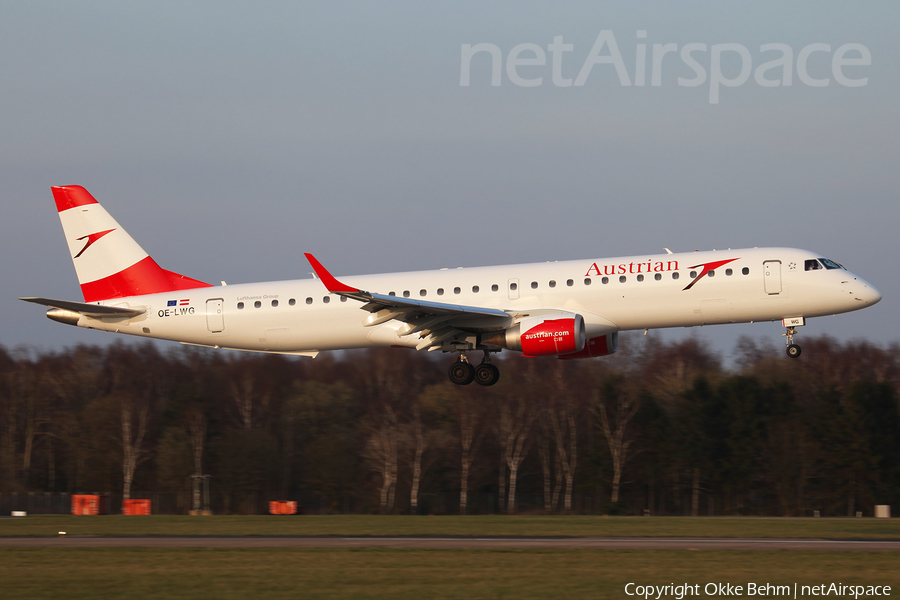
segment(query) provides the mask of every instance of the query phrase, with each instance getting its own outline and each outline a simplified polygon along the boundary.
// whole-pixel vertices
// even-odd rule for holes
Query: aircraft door
[[[519,299],[519,289],[518,291],[519,284],[519,280],[516,278],[508,280],[508,291],[510,300],[515,300]]]
[[[215,333],[224,331],[223,299],[208,299],[206,303],[206,310],[207,322],[209,331]]]
[[[782,291],[781,268],[781,261],[764,261],[764,274],[765,290],[767,294],[772,295],[778,294]]]

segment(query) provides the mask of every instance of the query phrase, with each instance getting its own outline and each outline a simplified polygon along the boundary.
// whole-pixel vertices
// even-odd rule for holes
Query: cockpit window
[[[823,268],[819,261],[815,259],[807,259],[805,262],[805,271],[819,270]]]
[[[843,269],[842,265],[839,264],[829,259],[825,258],[819,258],[819,260],[825,267],[825,268],[830,270],[835,269]]]

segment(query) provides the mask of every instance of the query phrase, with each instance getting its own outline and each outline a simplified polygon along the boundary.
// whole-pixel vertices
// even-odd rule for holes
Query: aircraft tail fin
[[[56,186],[51,188],[85,302],[94,302],[113,298],[133,296],[212,286],[211,285],[161,268],[108,213],[83,186]]]

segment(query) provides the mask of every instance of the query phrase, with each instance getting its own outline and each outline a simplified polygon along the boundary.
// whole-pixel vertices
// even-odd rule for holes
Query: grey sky
[[[839,261],[881,289],[885,300],[864,312],[813,321],[801,333],[865,338],[883,344],[898,341],[897,243],[900,137],[896,107],[900,86],[897,2],[842,3],[598,2],[389,3],[257,3],[219,2],[0,2],[0,200],[5,211],[0,239],[6,294],[1,298],[0,345],[44,347],[109,341],[113,337],[48,322],[39,308],[15,300],[21,294],[81,299],[48,187],[58,184],[84,184],[163,267],[214,283],[304,278],[310,270],[301,252],[313,251],[336,275],[651,253],[659,251],[793,245]],[[471,85],[460,87],[461,44],[492,43],[506,55],[519,43],[548,46],[557,35],[575,47],[564,55],[563,76],[574,79],[601,30],[612,30],[632,79],[637,43],[656,44],[741,44],[749,49],[755,67],[773,56],[760,53],[760,44],[787,43],[796,55],[807,44],[862,44],[871,52],[872,66],[845,69],[855,77],[869,77],[865,87],[810,87],[799,82],[795,63],[791,87],[762,88],[753,81],[720,91],[720,104],[709,104],[709,86],[681,87],[676,81],[693,75],[674,53],[665,58],[660,86],[621,86],[611,65],[596,65],[584,87],[554,87],[549,64],[518,69],[525,77],[544,77],[541,87],[517,87],[504,71],[500,87],[492,87],[487,54],[473,61]],[[704,328],[701,334],[727,350],[741,333],[778,339],[779,325]],[[830,55],[817,53],[809,61],[811,77],[831,77]],[[740,66],[728,57],[722,68],[733,76]]]

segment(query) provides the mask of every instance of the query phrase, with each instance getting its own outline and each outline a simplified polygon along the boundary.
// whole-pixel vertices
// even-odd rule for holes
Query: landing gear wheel
[[[800,356],[801,352],[801,349],[799,345],[794,344],[793,338],[796,333],[796,329],[792,326],[793,327],[787,327],[786,333],[782,336],[787,338],[786,340],[787,344],[786,351],[787,355],[792,358],[796,358]]]
[[[455,384],[460,385],[469,385],[476,377],[476,369],[469,363],[460,360],[452,364],[448,372],[450,380]]]
[[[499,370],[495,365],[488,363],[481,363],[475,370],[474,377],[477,384],[484,386],[492,386],[499,381],[500,374]]]

